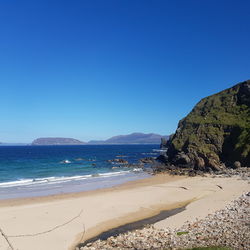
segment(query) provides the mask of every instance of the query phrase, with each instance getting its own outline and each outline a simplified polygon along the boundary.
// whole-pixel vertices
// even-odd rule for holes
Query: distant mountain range
[[[147,134],[141,133],[131,133],[133,134],[125,135],[120,135],[112,137],[106,140],[100,141],[101,140],[95,141],[89,141],[88,144],[160,144],[162,138],[168,139],[170,137],[152,133]]]
[[[92,145],[103,144],[160,144],[162,138],[168,139],[170,137],[168,136],[164,136],[157,134],[151,133],[147,134],[141,133],[131,133],[133,134],[125,135],[120,135],[112,137],[106,140],[93,140],[88,142],[88,143],[80,141],[76,139],[70,138],[53,137],[43,138],[39,138],[33,141],[31,145],[79,145],[88,144]]]

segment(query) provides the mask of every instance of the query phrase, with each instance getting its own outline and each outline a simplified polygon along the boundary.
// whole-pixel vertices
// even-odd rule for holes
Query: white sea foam
[[[66,160],[61,161],[60,163],[69,164],[72,162],[70,161],[66,159]]]
[[[72,181],[78,181],[86,179],[95,178],[104,178],[118,176],[123,175],[130,172],[131,171],[118,171],[116,172],[100,173],[94,174],[84,175],[61,177],[48,177],[44,178],[26,179],[21,179],[16,181],[12,181],[0,183],[0,188],[14,187],[25,186],[29,186],[42,185],[47,184],[45,185],[51,184],[55,184],[67,182]]]
[[[135,168],[131,171],[136,172],[140,172],[144,170],[141,168]]]
[[[158,155],[158,153],[156,152],[154,153],[142,153],[142,155]]]
[[[166,152],[168,150],[164,149],[153,149],[154,152]]]

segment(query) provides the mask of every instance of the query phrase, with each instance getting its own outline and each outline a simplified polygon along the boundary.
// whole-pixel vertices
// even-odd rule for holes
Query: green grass
[[[182,232],[177,232],[177,235],[180,236],[181,235],[188,234],[190,232],[184,231]]]

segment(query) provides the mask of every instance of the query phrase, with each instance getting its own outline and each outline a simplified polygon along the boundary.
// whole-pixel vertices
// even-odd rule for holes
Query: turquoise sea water
[[[131,180],[143,178],[149,175],[136,166],[140,158],[147,157],[156,157],[158,154],[159,145],[82,145],[80,146],[0,146],[0,199],[23,197],[39,196],[62,193],[75,192],[100,188],[109,187]],[[132,164],[132,167],[126,167],[123,165],[111,163],[107,160],[121,158]]]

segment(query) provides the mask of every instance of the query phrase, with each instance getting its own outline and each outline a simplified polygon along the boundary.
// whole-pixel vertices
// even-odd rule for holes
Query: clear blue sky
[[[250,1],[240,0],[187,0],[158,1],[154,0],[108,0],[70,1],[38,0],[34,1],[0,0],[0,141],[9,142],[29,142],[38,137],[52,136],[71,137],[86,141],[90,139],[104,139],[114,135],[135,132],[169,134],[174,132],[180,119],[184,117],[201,98],[229,87],[239,82],[250,78]]]

